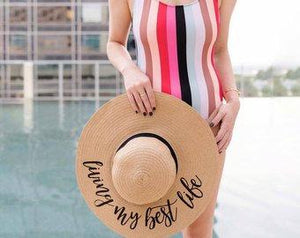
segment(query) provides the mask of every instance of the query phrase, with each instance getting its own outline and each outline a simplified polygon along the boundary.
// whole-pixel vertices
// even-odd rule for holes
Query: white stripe
[[[143,10],[144,0],[133,0],[133,24],[132,28],[133,34],[135,38],[136,43],[137,55],[136,53],[137,59],[137,64],[141,70],[145,73],[146,73],[146,64],[144,48],[141,40],[140,33],[140,26],[142,14]]]
[[[207,87],[206,83],[202,66],[202,57],[205,40],[206,34],[205,30],[205,26],[201,9],[199,5],[196,5],[193,9],[194,17],[195,21],[196,29],[198,29],[195,33],[196,44],[195,45],[195,50],[195,62],[196,76],[198,83],[200,92],[201,104],[201,109],[200,113],[204,119],[207,119],[209,115],[209,103]]]
[[[195,55],[195,46],[196,42],[195,38],[195,34],[197,30],[195,27],[195,19],[193,13],[193,9],[194,5],[188,5],[184,6],[184,12],[186,28],[186,50],[187,68],[190,87],[191,91],[192,101],[192,105],[201,115],[201,103],[200,92],[198,84],[196,77],[196,73],[195,71],[196,66],[194,61]],[[195,6],[199,8],[198,4]]]

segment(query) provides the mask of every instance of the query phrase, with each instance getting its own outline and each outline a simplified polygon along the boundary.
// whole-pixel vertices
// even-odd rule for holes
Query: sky
[[[237,0],[230,23],[228,44],[230,56],[233,66],[238,67],[242,65],[250,67],[254,66],[267,67],[271,65],[277,66],[290,67],[300,66],[300,15],[300,0]]]

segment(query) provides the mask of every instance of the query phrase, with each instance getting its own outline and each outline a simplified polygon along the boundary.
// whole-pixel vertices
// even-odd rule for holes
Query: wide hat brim
[[[177,233],[192,223],[206,208],[211,198],[217,174],[217,164],[218,152],[214,134],[207,123],[193,107],[172,95],[154,91],[157,108],[152,116],[144,116],[140,113],[136,114],[133,110],[125,93],[115,97],[100,107],[92,116],[84,127],[78,142],[76,164],[76,175],[79,188],[88,206],[101,221],[110,228],[123,236],[132,238],[137,237],[165,237]],[[113,186],[112,175],[112,161],[118,146],[130,136],[142,132],[148,132],[156,134],[162,137],[172,145],[178,160],[178,170],[174,183],[168,191],[162,198],[155,202],[143,205],[137,205],[129,202],[122,198]]]

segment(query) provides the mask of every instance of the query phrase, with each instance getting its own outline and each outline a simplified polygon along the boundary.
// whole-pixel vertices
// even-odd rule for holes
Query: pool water
[[[83,126],[94,112],[100,105],[94,102],[81,101],[60,103],[54,102],[27,102],[23,104],[0,104],[0,238],[28,237],[32,238],[39,237],[47,238],[52,237],[87,237],[108,238],[121,237],[105,226],[90,212],[78,189],[74,172],[76,145]],[[300,217],[299,170],[300,146],[300,98],[241,98],[241,109],[235,127],[234,135],[228,150],[215,214],[214,237],[227,238],[259,238],[300,237],[299,225]],[[182,237],[179,234],[173,237]]]

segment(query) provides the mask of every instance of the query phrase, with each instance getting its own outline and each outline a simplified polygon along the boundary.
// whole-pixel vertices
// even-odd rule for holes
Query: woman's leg
[[[185,228],[182,232],[184,238],[212,238],[213,230],[213,222],[215,207],[216,205],[218,192],[221,179],[224,165],[226,151],[224,151],[219,155],[218,162],[218,170],[217,174],[218,174],[216,183],[214,189],[212,199],[207,207],[203,213],[189,226]],[[216,136],[216,134],[219,129],[218,127],[212,129],[213,132]]]

